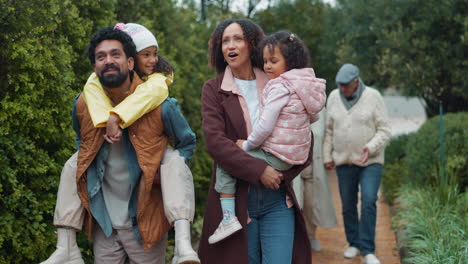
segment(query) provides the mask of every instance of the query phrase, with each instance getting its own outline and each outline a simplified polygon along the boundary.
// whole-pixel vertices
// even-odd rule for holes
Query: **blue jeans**
[[[376,207],[376,202],[378,198],[377,193],[380,185],[382,173],[382,165],[374,163],[365,167],[361,167],[354,165],[342,165],[336,167],[339,183],[339,188],[342,204],[342,213],[347,241],[350,246],[358,248],[362,255],[370,254],[375,252],[375,232],[377,208]],[[361,188],[361,216],[359,220],[357,208],[359,187]]]
[[[292,259],[295,224],[295,215],[294,208],[288,208],[286,204],[286,192],[284,188],[276,190],[267,188],[262,185],[250,185],[248,210],[251,221],[247,226],[248,238],[248,252],[249,264],[290,264]]]

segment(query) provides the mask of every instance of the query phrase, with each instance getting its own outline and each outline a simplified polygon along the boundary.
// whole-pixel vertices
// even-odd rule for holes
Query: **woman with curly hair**
[[[282,172],[275,169],[278,160],[274,150],[266,150],[264,142],[268,142],[268,134],[263,140],[251,133],[263,121],[258,117],[259,111],[268,112],[265,96],[270,90],[265,87],[269,79],[278,77],[258,69],[270,63],[262,64],[262,57],[258,49],[264,34],[260,27],[248,19],[229,19],[220,23],[212,35],[210,41],[210,64],[220,73],[217,77],[206,82],[203,88],[202,97],[203,128],[207,149],[214,160],[217,171],[224,170],[233,177],[229,180],[217,177],[215,172],[209,192],[199,253],[202,263],[250,263],[290,263],[309,264],[311,260],[310,244],[307,237],[303,218],[290,183],[311,160],[310,150],[312,145],[308,120],[322,108],[325,101],[325,96],[317,101],[316,110],[309,112],[302,108],[304,116],[307,116],[307,133],[301,132],[310,141],[302,147],[301,161],[282,168]],[[254,149],[262,144],[262,150],[256,150],[257,155],[251,156],[236,144],[243,145],[247,138],[246,145],[252,144]],[[318,88],[323,82],[314,78]],[[297,95],[290,93],[290,98],[296,100]],[[317,94],[323,93],[323,87],[317,89]],[[279,111],[275,117],[285,117]]]

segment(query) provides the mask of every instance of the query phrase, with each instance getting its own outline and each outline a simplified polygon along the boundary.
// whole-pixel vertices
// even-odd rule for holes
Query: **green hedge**
[[[431,118],[415,133],[394,138],[386,150],[386,161],[383,180],[383,193],[390,202],[396,204],[396,215],[394,223],[397,229],[399,244],[404,262],[413,264],[434,263],[443,263],[456,264],[468,262],[468,240],[467,236],[468,220],[468,192],[466,192],[468,176],[468,165],[467,161],[468,153],[468,129],[466,125],[468,121],[468,112],[454,113],[443,116],[447,183],[443,184],[441,171],[439,135],[439,117]]]
[[[144,24],[157,35],[162,55],[167,56],[176,68],[175,82],[171,89],[171,94],[177,97],[184,113],[198,137],[196,153],[191,164],[197,196],[197,222],[203,212],[211,171],[210,160],[204,148],[201,130],[200,109],[200,93],[203,82],[215,74],[207,68],[206,58],[207,38],[212,29],[197,21],[193,6],[187,4],[183,7],[176,5],[176,1],[158,0],[121,1],[117,0],[96,1],[92,0],[51,0],[47,1],[33,0],[0,0],[0,203],[0,263],[38,263],[46,259],[55,249],[56,239],[53,215],[60,172],[64,163],[74,151],[74,136],[71,126],[71,106],[73,97],[80,91],[92,69],[84,51],[93,31],[120,22],[134,22]],[[92,263],[92,249],[83,232],[79,232],[78,238],[86,263]]]
[[[382,184],[383,186],[382,191],[388,203],[392,205],[397,195],[397,189],[404,183],[404,179],[408,177],[408,170],[404,163],[405,155],[406,157],[405,148],[407,143],[412,134],[405,134],[394,138],[392,138],[390,143],[385,150],[385,163],[383,173]]]
[[[70,38],[81,39],[86,37],[86,33],[83,29],[84,22],[79,19],[77,9],[67,1],[10,1],[0,0],[0,27],[2,31],[0,35],[0,88],[0,256],[0,263],[32,263],[47,256],[47,248],[55,241],[54,229],[51,225],[56,193],[61,166],[72,153],[73,145],[73,135],[69,129],[71,101],[74,93],[71,87],[75,79],[72,65],[78,57],[69,42]]]
[[[405,164],[410,172],[411,177],[406,179],[405,182],[417,184],[417,185],[428,184],[436,186],[442,183],[440,155],[439,126],[439,117],[437,116],[428,120],[413,136],[409,137],[405,150],[406,155]],[[463,191],[467,186],[468,181],[468,125],[468,112],[462,112],[458,113],[450,113],[443,116],[445,149],[445,156],[447,163],[447,178],[449,184],[458,184]]]
[[[434,117],[429,120],[415,133],[400,136],[392,139],[385,152],[386,158],[383,177],[383,192],[388,201],[392,203],[397,196],[397,192],[399,187],[405,184],[439,186],[442,182],[439,136],[439,117]],[[468,127],[464,124],[468,124],[468,113],[466,112],[445,114],[443,118],[445,149],[447,183],[450,185],[457,185],[460,191],[464,192],[468,186]]]

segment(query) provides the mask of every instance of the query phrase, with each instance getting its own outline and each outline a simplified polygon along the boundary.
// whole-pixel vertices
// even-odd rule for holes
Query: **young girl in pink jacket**
[[[286,170],[295,165],[304,164],[307,159],[312,142],[310,124],[318,120],[318,114],[324,106],[326,101],[325,87],[326,81],[316,77],[312,68],[308,68],[309,62],[309,56],[307,48],[297,35],[284,31],[280,31],[269,36],[263,40],[259,46],[264,64],[264,70],[269,80],[259,97],[260,105],[259,114],[254,117],[252,121],[253,129],[247,140],[238,140],[237,145],[254,157],[265,160],[269,165],[278,170]],[[228,174],[224,169],[218,167],[216,173],[216,180],[215,189],[220,195],[223,218],[215,232],[209,238],[209,243],[213,244],[222,240],[243,228],[235,215],[235,199],[236,179]],[[274,189],[279,189],[279,182],[266,187]],[[249,112],[256,111],[248,108]],[[245,107],[249,107],[248,100]]]

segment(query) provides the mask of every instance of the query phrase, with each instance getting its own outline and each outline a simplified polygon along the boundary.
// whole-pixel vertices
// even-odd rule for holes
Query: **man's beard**
[[[120,68],[114,65],[108,65],[102,70],[98,76],[99,79],[102,85],[107,88],[116,88],[120,86],[124,83],[128,76],[128,72],[124,74],[120,72]],[[108,75],[104,75],[105,71],[112,68],[117,70],[119,72],[116,74]]]

